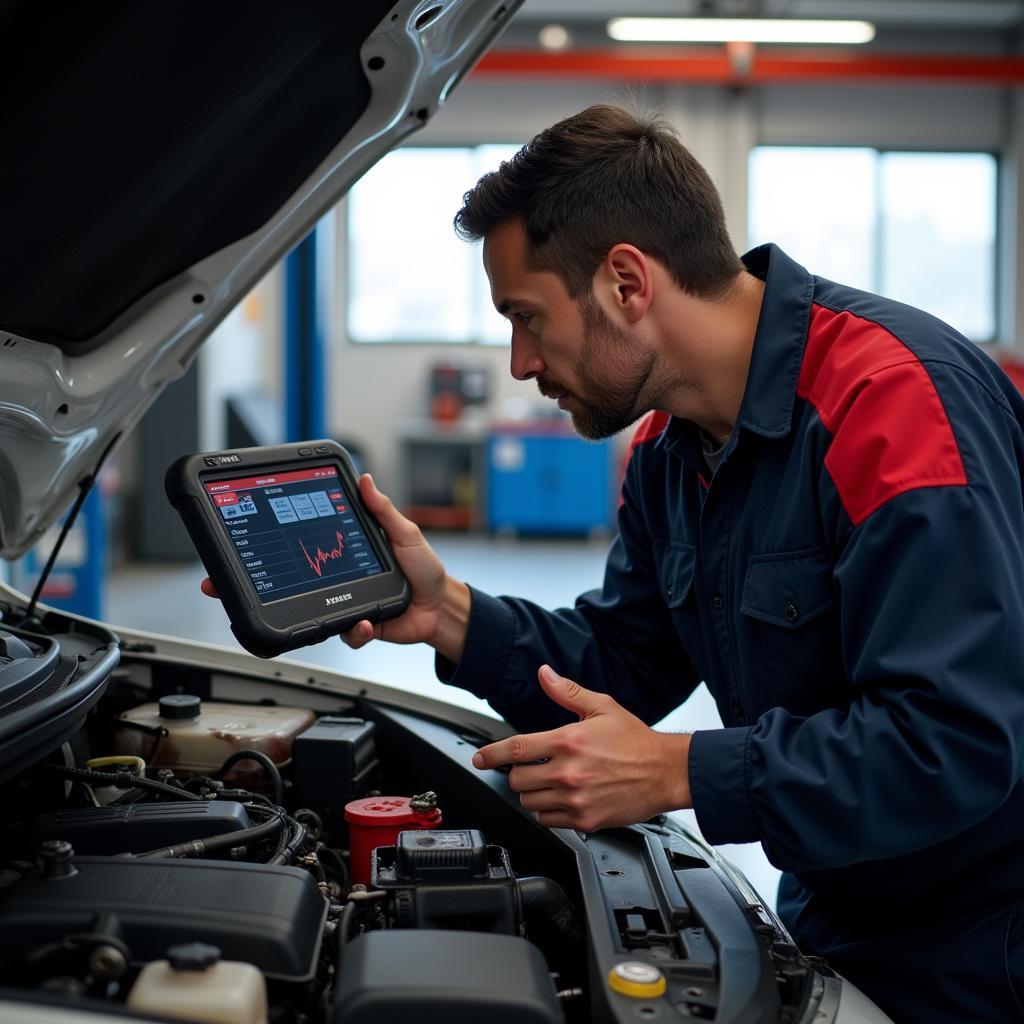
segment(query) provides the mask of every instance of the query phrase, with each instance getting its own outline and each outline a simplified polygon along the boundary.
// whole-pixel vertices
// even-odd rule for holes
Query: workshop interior
[[[362,616],[400,615],[409,593],[358,494],[363,472],[423,531],[451,574],[491,594],[514,594],[557,609],[602,582],[633,431],[595,442],[578,436],[566,411],[510,372],[509,322],[494,308],[479,246],[460,240],[451,224],[465,192],[547,126],[594,103],[638,103],[668,121],[718,185],[736,252],[772,241],[815,274],[928,310],[975,343],[1024,389],[1024,0],[378,0],[354,5],[313,1],[300,4],[0,5],[0,36],[8,53],[0,300],[0,786],[7,821],[0,843],[0,1022],[168,1020],[263,1024],[432,1020],[512,1022],[681,1020],[867,1023],[888,1019],[821,965],[801,956],[774,913],[779,873],[756,844],[710,848],[690,811],[590,836],[538,827],[497,772],[481,778],[470,756],[511,729],[484,700],[438,681],[433,650],[376,643],[352,651],[338,636]],[[262,597],[248,627],[199,588],[229,543]],[[293,592],[286,565],[230,520],[257,513],[295,535],[313,579]],[[343,563],[357,583],[328,600],[332,619],[273,620],[275,597],[312,594]],[[657,728],[692,731],[722,724],[704,687]]]

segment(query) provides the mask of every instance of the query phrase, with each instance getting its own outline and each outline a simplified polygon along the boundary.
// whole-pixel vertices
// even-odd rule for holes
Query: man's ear
[[[627,243],[619,243],[611,248],[603,261],[600,271],[605,286],[615,306],[630,324],[639,321],[646,313],[653,299],[654,275],[650,259],[637,247]]]

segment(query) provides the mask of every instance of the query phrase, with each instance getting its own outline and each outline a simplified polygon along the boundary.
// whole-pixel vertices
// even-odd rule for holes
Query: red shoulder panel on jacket
[[[966,486],[967,480],[960,451],[940,397],[926,368],[906,345],[885,328],[848,311],[838,312],[814,305],[797,393],[813,405],[833,439],[824,462],[846,511],[855,527],[892,498],[919,487]]]
[[[670,417],[668,413],[655,410],[649,413],[641,420],[632,437],[630,445],[621,461],[620,469],[619,508],[624,502],[622,487],[628,465],[633,452],[639,445],[658,438],[667,426]]]
[[[670,413],[654,410],[646,415],[639,424],[633,436],[630,446],[630,452],[641,444],[659,437],[669,422]]]

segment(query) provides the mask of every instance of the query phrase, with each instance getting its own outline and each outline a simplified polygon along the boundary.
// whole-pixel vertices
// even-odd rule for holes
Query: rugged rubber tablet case
[[[241,645],[253,655],[269,658],[344,632],[363,619],[376,622],[398,616],[407,609],[411,592],[381,527],[363,505],[353,464],[347,452],[334,441],[322,440],[293,444],[183,456],[168,468],[164,483],[168,498],[180,515],[229,616],[232,631]],[[227,534],[227,530],[204,485],[245,475],[278,473],[328,466],[336,468],[352,509],[383,571],[371,576],[265,602],[261,600]]]

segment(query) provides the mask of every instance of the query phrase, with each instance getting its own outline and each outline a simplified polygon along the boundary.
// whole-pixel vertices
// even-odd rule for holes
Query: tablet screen
[[[217,510],[239,560],[262,604],[381,574],[383,568],[350,501],[337,469],[329,464],[276,471],[231,479],[203,480],[204,489]]]

